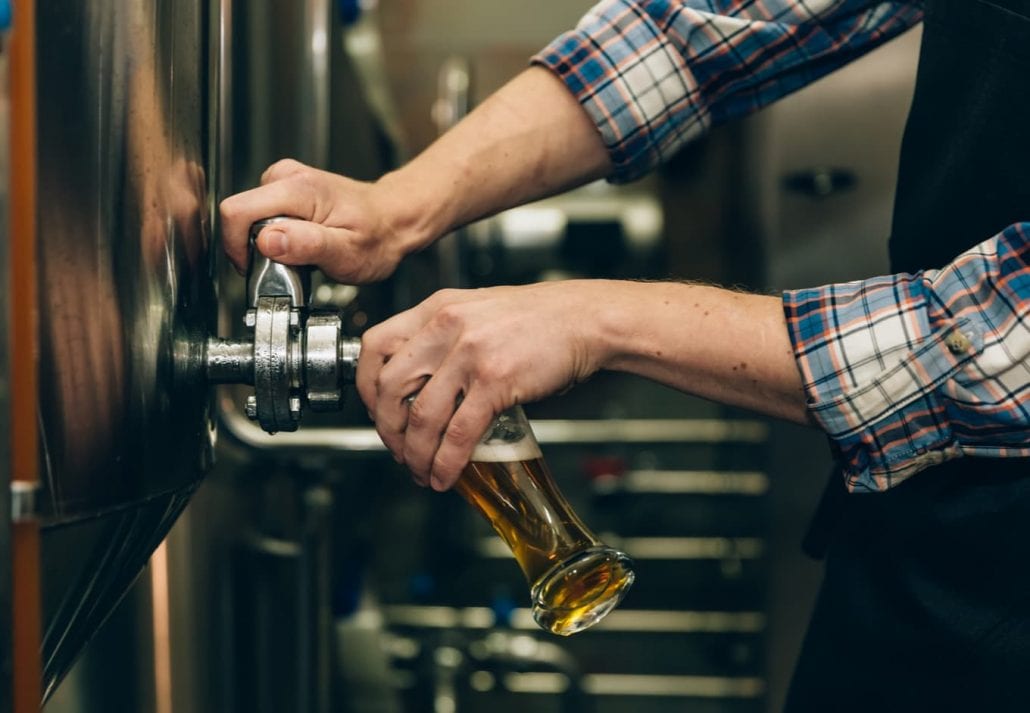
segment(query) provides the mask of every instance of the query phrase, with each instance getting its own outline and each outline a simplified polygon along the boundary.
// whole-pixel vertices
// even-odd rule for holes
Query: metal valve
[[[296,268],[269,260],[256,249],[255,240],[263,227],[290,219],[279,217],[257,222],[250,227],[247,279],[248,308],[244,317],[245,326],[251,331],[251,340],[208,339],[205,362],[208,381],[212,383],[243,383],[253,385],[255,391],[246,400],[246,414],[269,433],[297,430],[304,406],[314,411],[336,411],[342,406],[344,386],[353,382],[360,348],[360,339],[343,337],[341,316],[337,311],[309,309],[310,268]]]

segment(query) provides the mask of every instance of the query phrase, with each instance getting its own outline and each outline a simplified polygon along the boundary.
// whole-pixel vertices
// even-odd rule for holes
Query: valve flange
[[[256,237],[265,226],[291,219],[279,217],[256,222],[250,228],[247,279],[248,308],[244,316],[244,326],[251,332],[250,339],[241,340],[209,339],[205,356],[206,373],[209,383],[240,383],[254,385],[255,392],[246,398],[245,413],[269,433],[298,430],[304,406],[318,412],[340,410],[344,399],[344,386],[353,382],[361,340],[343,337],[342,319],[338,311],[309,309],[310,269],[287,266],[264,257],[255,247]]]

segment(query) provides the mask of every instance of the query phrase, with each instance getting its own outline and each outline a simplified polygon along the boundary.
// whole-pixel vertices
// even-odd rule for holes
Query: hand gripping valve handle
[[[310,310],[310,268],[283,265],[263,256],[255,247],[256,237],[265,226],[290,219],[283,216],[255,222],[250,229],[247,280],[247,309],[243,320],[250,339],[236,340],[211,337],[206,344],[205,366],[208,383],[239,383],[253,385],[254,393],[246,398],[246,414],[269,433],[297,430],[305,407],[317,412],[338,410],[342,407],[344,387],[354,381],[361,339],[343,337],[341,314],[336,310]]]

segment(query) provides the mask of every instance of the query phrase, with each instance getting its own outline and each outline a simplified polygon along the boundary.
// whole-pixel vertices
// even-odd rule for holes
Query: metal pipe
[[[331,708],[332,670],[332,639],[333,626],[331,573],[332,569],[332,554],[331,549],[332,531],[333,495],[331,490],[324,486],[313,486],[303,493],[303,501],[305,529],[303,536],[306,570],[305,575],[308,580],[307,623],[311,637],[306,654],[311,658],[307,669],[309,673],[308,687],[311,692],[310,713],[329,713]]]
[[[468,114],[470,106],[469,93],[471,81],[471,73],[468,60],[458,55],[445,60],[438,73],[437,99],[433,107],[433,115],[439,134],[444,134],[458,123]],[[439,263],[440,284],[445,287],[465,287],[467,281],[465,265],[463,259],[466,241],[465,228],[459,228],[438,241],[436,247]]]
[[[553,420],[534,420],[532,426],[540,444],[666,443],[763,443],[767,438],[768,426],[761,421],[701,419],[621,419],[571,420],[557,419]],[[336,428],[332,427],[310,428],[288,433],[268,434],[249,420],[230,397],[218,400],[219,419],[226,433],[244,445],[258,449],[319,448],[334,452],[382,452],[385,448],[373,427]]]
[[[10,411],[11,479],[33,487],[39,482],[38,420],[37,415],[38,393],[37,267],[36,252],[37,218],[36,13],[35,0],[16,0],[10,46],[11,146],[10,175],[13,179],[10,186],[9,297],[10,343],[19,346],[9,354],[11,373]],[[39,710],[42,688],[41,637],[40,542],[39,523],[33,518],[12,525],[13,610],[18,613],[13,622],[13,713],[35,713]]]
[[[254,385],[254,346],[252,341],[223,339],[215,337],[207,339],[206,352],[204,361],[208,383]]]
[[[307,37],[304,57],[307,66],[302,68],[301,76],[305,81],[304,101],[305,113],[310,119],[307,136],[309,160],[317,166],[326,167],[329,159],[331,94],[330,87],[330,46],[332,35],[332,0],[308,0],[305,5],[305,26]]]

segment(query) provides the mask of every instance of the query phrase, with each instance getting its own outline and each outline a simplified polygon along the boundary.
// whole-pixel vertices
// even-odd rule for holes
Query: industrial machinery
[[[539,227],[539,213],[526,212],[457,243],[466,255],[441,254],[442,267],[411,262],[394,282],[336,301],[336,310],[317,309],[306,275],[255,257],[248,281],[218,275],[216,200],[256,182],[264,166],[285,155],[362,178],[381,174],[394,158],[372,120],[343,52],[334,2],[289,3],[186,0],[39,1],[16,4],[15,31],[32,40],[36,111],[31,116],[35,178],[11,177],[36,189],[32,235],[36,261],[30,267],[39,320],[17,350],[38,354],[38,420],[39,485],[3,491],[14,495],[14,519],[40,529],[42,696],[54,710],[326,712],[333,697],[374,689],[389,705],[438,710],[449,700],[470,710],[496,706],[496,694],[586,707],[584,694],[611,702],[737,696],[752,705],[761,699],[758,654],[762,623],[757,602],[742,595],[727,616],[703,611],[669,622],[626,609],[598,634],[631,659],[592,660],[589,645],[535,647],[548,653],[548,669],[536,672],[524,654],[528,638],[490,631],[526,628],[526,610],[511,593],[525,589],[517,568],[501,556],[462,502],[420,499],[393,470],[362,413],[331,422],[319,413],[343,404],[358,345],[348,334],[420,299],[462,264],[475,272],[465,284],[510,279],[534,258],[523,237]],[[629,500],[670,502],[669,493],[652,494],[645,472],[687,461],[670,449],[690,450],[697,469],[727,468],[726,479],[680,473],[682,507],[692,509],[697,491],[758,502],[765,481],[751,471],[765,436],[762,424],[714,419],[708,409],[685,419],[675,406],[656,419],[654,404],[675,401],[666,394],[625,397],[625,383],[598,381],[593,397],[540,411],[536,433],[567,473],[580,473],[583,448],[605,448],[615,465],[573,485],[570,496],[616,531],[610,507]],[[624,523],[622,545],[634,547],[650,582],[666,580],[665,566],[681,558],[734,591],[754,592],[761,552],[755,538],[683,531],[663,545],[645,523]],[[566,216],[575,240],[561,248],[562,230],[547,229],[547,249],[579,271],[597,267],[583,256],[583,229],[600,230],[611,245],[622,245],[620,202],[596,188],[573,204],[544,210]],[[730,674],[697,680],[688,670],[721,671],[703,656],[646,679],[642,651],[700,637],[724,637],[714,648],[737,663]],[[656,265],[659,224],[651,198],[629,198],[646,207],[645,238],[626,249],[627,264]],[[704,592],[640,587],[638,603],[667,615],[681,601],[717,606]],[[371,511],[373,484],[404,486],[387,513]],[[64,687],[75,704],[62,709],[58,686],[97,630],[100,634]],[[424,562],[405,541],[419,522],[426,527]],[[377,532],[399,522],[395,540],[360,533],[374,515]],[[9,660],[11,625],[0,619],[0,662]],[[129,589],[178,518],[180,523],[135,589]],[[0,611],[10,612],[11,582],[0,572]],[[382,662],[383,681],[357,672],[369,660]],[[734,458],[714,457],[712,443],[738,446]],[[372,540],[381,540],[371,562],[357,555]],[[197,495],[217,452],[221,463]],[[11,713],[6,696],[0,696],[0,713]],[[19,569],[13,590],[29,581]],[[450,666],[455,649],[467,664]]]
[[[203,357],[205,378],[211,384],[243,383],[254,386],[256,392],[246,398],[246,414],[267,432],[294,431],[298,428],[304,405],[317,412],[340,410],[347,384],[353,384],[360,348],[360,339],[344,338],[342,318],[337,310],[311,311],[310,306],[310,271],[277,263],[261,255],[254,246],[257,235],[267,224],[288,219],[279,217],[260,221],[251,228],[247,283],[247,308],[243,319],[251,337],[245,340],[213,338],[207,340]]]

